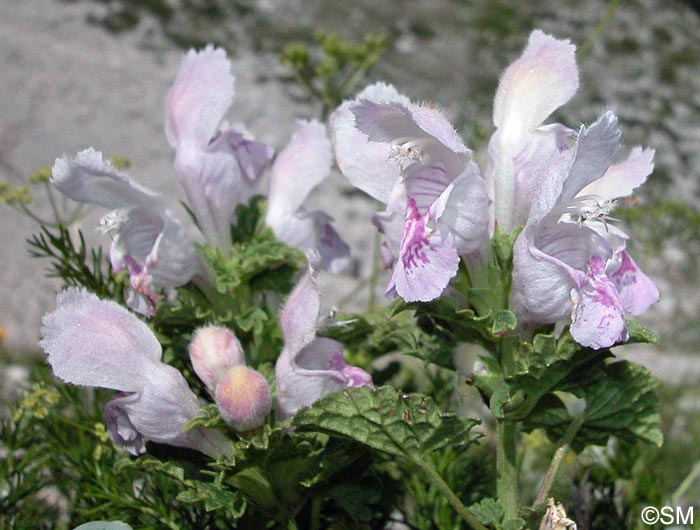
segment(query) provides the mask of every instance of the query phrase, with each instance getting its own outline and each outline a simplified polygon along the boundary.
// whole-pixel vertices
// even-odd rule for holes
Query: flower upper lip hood
[[[280,314],[280,320],[284,341],[284,347],[276,364],[277,409],[279,417],[283,419],[290,417],[302,407],[308,406],[328,393],[348,387],[372,385],[371,376],[362,369],[346,364],[343,355],[343,344],[331,339],[316,337],[317,325],[320,309],[320,296],[315,282],[314,271],[311,267],[291,293]],[[319,262],[316,256],[314,266]]]
[[[332,147],[327,135],[325,126],[317,121],[298,121],[296,131],[289,143],[275,158],[271,171],[268,205],[265,221],[272,229],[278,239],[289,245],[304,251],[313,250],[320,255],[322,268],[336,274],[348,266],[350,262],[350,251],[348,246],[340,237],[331,224],[332,218],[323,211],[307,211],[303,206],[304,201],[314,188],[331,173]]]
[[[135,454],[143,452],[144,439],[166,444],[196,449],[214,457],[227,453],[230,449],[226,438],[216,430],[197,428],[183,432],[184,425],[199,413],[200,405],[180,372],[161,361],[161,346],[149,328],[135,316],[114,302],[101,300],[96,296],[82,289],[70,288],[58,295],[56,309],[43,317],[41,346],[48,355],[48,360],[56,377],[73,384],[112,389],[120,392],[107,405],[105,410],[109,432],[113,440]]]
[[[386,211],[375,216],[375,223],[387,237],[384,249],[385,261],[395,267],[386,294],[397,294],[407,301],[428,301],[440,296],[451,278],[457,273],[459,256],[478,249],[487,236],[488,219],[487,210],[488,198],[477,166],[471,159],[471,153],[442,114],[432,107],[415,105],[388,85],[376,84],[367,88],[352,102],[345,102],[331,117],[337,160],[341,170],[352,183],[387,205]]]
[[[230,227],[236,206],[249,200],[258,190],[258,178],[269,165],[273,154],[273,148],[249,138],[241,127],[220,126],[234,96],[234,78],[224,50],[208,46],[200,52],[190,51],[183,58],[179,71],[166,99],[166,135],[172,147],[176,150],[175,171],[186,192],[190,205],[208,242],[226,254],[231,246]]]
[[[486,169],[485,176],[494,209],[494,220],[502,232],[508,232],[526,223],[530,202],[537,196],[534,192],[542,180],[547,179],[547,169],[552,160],[565,145],[566,139],[573,131],[560,124],[543,125],[544,121],[558,108],[567,102],[578,89],[579,79],[575,58],[575,46],[567,40],[558,40],[536,29],[530,35],[527,46],[521,56],[503,72],[495,97],[493,119],[496,130],[489,141],[489,163]]]
[[[208,242],[225,254],[231,246],[230,227],[236,206],[246,202],[260,190],[260,177],[271,165],[271,180],[266,221],[281,241],[305,251],[313,248],[322,255],[322,267],[337,273],[350,263],[349,248],[340,238],[331,225],[331,217],[320,211],[306,211],[301,204],[314,187],[330,174],[331,152],[324,126],[318,122],[300,122],[292,139],[272,162],[274,151],[270,146],[250,139],[241,127],[219,127],[233,99],[235,82],[225,51],[209,46],[199,52],[191,51],[183,58],[179,72],[168,94],[166,102],[166,133],[171,145],[176,149],[175,170],[187,194],[191,206]]]
[[[620,143],[616,117],[608,111],[593,126],[581,128],[575,148],[561,154],[551,168],[550,178],[540,183],[536,199],[532,203],[529,221],[517,240],[514,249],[513,283],[511,304],[521,324],[530,325],[558,322],[571,315],[571,334],[580,344],[594,348],[608,347],[627,338],[624,316],[640,314],[658,299],[658,291],[651,281],[641,272],[625,250],[627,236],[622,231],[606,222],[607,213],[613,208],[615,199],[631,194],[634,189],[644,182],[653,169],[653,151],[635,148],[625,162],[610,167]]]
[[[51,184],[60,192],[75,201],[100,205],[113,210],[102,219],[102,228],[113,235],[110,256],[113,269],[117,271],[125,269],[129,271],[132,285],[129,305],[143,314],[152,315],[157,298],[151,284],[163,287],[176,287],[186,284],[194,277],[203,272],[203,266],[192,241],[181,224],[170,210],[165,207],[163,197],[133,181],[125,174],[118,171],[104,160],[101,153],[90,148],[78,153],[75,158],[62,157],[56,160],[52,172]]]

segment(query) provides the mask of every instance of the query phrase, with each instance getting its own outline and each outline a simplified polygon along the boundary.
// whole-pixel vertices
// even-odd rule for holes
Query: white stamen
[[[113,235],[128,219],[126,211],[123,209],[117,209],[109,212],[100,219],[97,229],[101,232],[105,234]]]
[[[389,156],[389,161],[397,165],[402,169],[404,169],[414,163],[422,161],[425,156],[424,146],[431,140],[423,138],[400,137],[391,142],[391,148]]]
[[[574,199],[574,203],[568,206],[565,213],[560,217],[559,222],[568,222],[575,223],[580,226],[587,222],[602,222],[607,230],[607,221],[618,221],[620,220],[608,215],[617,205],[617,200],[611,200],[607,201],[596,195],[585,195]]]

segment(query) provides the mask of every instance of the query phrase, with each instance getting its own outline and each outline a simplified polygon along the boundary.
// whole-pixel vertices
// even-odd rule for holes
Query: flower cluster
[[[349,249],[336,232],[327,213],[304,208],[306,196],[331,172],[333,154],[342,173],[352,184],[386,206],[373,220],[384,237],[381,263],[392,271],[386,293],[409,302],[428,302],[450,292],[450,282],[464,270],[475,289],[488,289],[477,272],[489,266],[493,239],[499,233],[518,233],[513,250],[512,288],[507,309],[514,311],[522,334],[544,324],[569,324],[572,337],[585,348],[606,348],[627,339],[625,316],[641,314],[658,299],[658,291],[626,252],[627,236],[610,215],[620,199],[629,196],[653,171],[653,150],[634,148],[624,162],[615,163],[621,137],[615,115],[605,111],[595,123],[575,130],[546,120],[573,96],[579,86],[574,45],[534,30],[523,55],[504,71],[496,94],[487,164],[482,172],[469,149],[443,114],[432,105],[414,103],[387,84],[376,83],[339,107],[330,117],[331,140],[320,121],[300,121],[288,145],[275,156],[273,148],[255,139],[241,126],[223,121],[234,95],[234,79],[224,51],[212,48],[186,54],[166,100],[166,135],[174,151],[174,170],[200,232],[179,220],[161,195],[134,182],[91,149],[55,161],[51,183],[68,198],[108,208],[100,227],[113,238],[110,254],[113,271],[127,270],[130,282],[127,305],[142,316],[154,317],[166,291],[192,282],[204,292],[216,282],[215,274],[196,249],[199,242],[230,258],[234,247],[231,230],[237,208],[262,191],[264,175],[269,174],[265,222],[279,241],[308,253],[310,264],[278,313],[283,343],[276,355],[274,383],[248,365],[245,350],[232,330],[211,324],[194,331],[189,347],[190,362],[226,423],[241,434],[258,428],[273,416],[280,422],[329,393],[349,387],[372,386],[371,376],[363,369],[345,364],[342,343],[316,335],[321,301],[315,278],[318,268],[337,273],[349,264]],[[146,440],[197,449],[215,458],[231,451],[222,432],[207,428],[182,429],[200,412],[201,404],[179,371],[161,361],[161,346],[145,322],[114,302],[73,287],[58,296],[57,309],[44,318],[42,345],[56,376],[70,383],[117,390],[105,411],[111,440],[136,454],[144,450]]]
[[[349,264],[349,248],[333,228],[328,213],[304,209],[303,203],[311,191],[331,173],[332,147],[323,124],[316,121],[300,121],[289,144],[275,156],[273,148],[252,138],[243,127],[222,122],[234,94],[234,79],[224,51],[208,47],[202,51],[186,53],[166,100],[166,135],[175,152],[174,169],[205,243],[227,257],[232,249],[231,227],[237,207],[263,191],[262,175],[269,170],[268,206],[265,222],[280,241],[318,257],[313,264],[331,272],[339,272]],[[146,324],[113,301],[102,300],[84,290],[72,288],[58,295],[56,310],[45,316],[41,343],[56,376],[69,383],[118,390],[118,394],[106,406],[105,415],[111,440],[135,454],[145,451],[145,440],[196,449],[214,457],[231,452],[223,433],[212,429],[182,429],[199,414],[202,405],[178,370],[161,362],[161,346]],[[100,221],[100,230],[111,235],[110,262],[115,273],[126,269],[131,283],[126,303],[134,311],[148,317],[155,316],[165,288],[178,288],[192,281],[204,290],[214,282],[214,274],[198,254],[192,228],[179,220],[162,195],[144,187],[114,167],[92,148],[56,160],[50,181],[59,192],[76,201],[103,206],[110,211]],[[338,387],[371,384],[371,378],[363,370],[345,365],[340,344],[307,336],[309,328],[314,331],[319,312],[319,296],[310,273],[303,278],[282,311],[285,344],[277,369],[277,408],[281,419]],[[267,381],[259,372],[246,366],[245,354],[233,331],[208,325],[195,333],[189,348],[192,366],[218,405],[222,418],[237,431],[245,432],[262,426],[272,409],[272,395]],[[301,314],[297,306],[316,310]]]
[[[445,117],[432,106],[413,104],[392,87],[379,83],[366,88],[355,100],[344,103],[330,119],[339,168],[351,183],[388,206],[375,216],[375,224],[386,237],[383,263],[393,271],[386,293],[398,295],[408,302],[433,300],[441,295],[458,272],[461,258],[468,268],[488,262],[489,239],[497,231],[505,233],[524,227],[515,244],[511,304],[523,331],[544,324],[571,322],[571,334],[583,347],[602,348],[626,340],[625,315],[639,315],[658,299],[658,291],[625,251],[627,235],[607,221],[619,198],[628,196],[647,179],[653,168],[653,150],[634,148],[626,161],[613,166],[620,139],[616,116],[606,111],[596,123],[575,131],[559,123],[544,123],[553,112],[571,98],[579,86],[574,47],[568,40],[558,40],[537,30],[532,33],[525,51],[503,74],[495,98],[493,120],[496,128],[489,142],[487,165],[483,177],[471,154]]]

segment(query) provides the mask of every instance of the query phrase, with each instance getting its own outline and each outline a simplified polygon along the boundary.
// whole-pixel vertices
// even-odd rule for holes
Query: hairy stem
[[[445,497],[452,506],[462,517],[473,530],[487,530],[487,528],[478,521],[472,513],[460,500],[450,487],[439,474],[433,466],[425,462],[422,462],[414,461],[427,475],[429,479]]]
[[[559,468],[561,462],[568,449],[568,447],[583,423],[583,417],[581,416],[575,418],[557,444],[557,448],[555,452],[549,467],[540,485],[533,505],[533,509],[537,509],[544,505]]]
[[[369,293],[368,300],[368,310],[372,309],[376,304],[376,290],[378,281],[380,265],[381,239],[379,232],[377,232],[374,239],[372,263],[371,262],[372,270],[368,282]]]
[[[518,511],[518,500],[517,496],[518,486],[518,480],[516,462],[516,436],[517,426],[514,421],[503,418],[498,418],[497,423],[497,496],[505,512],[504,518],[508,519],[517,517]]]

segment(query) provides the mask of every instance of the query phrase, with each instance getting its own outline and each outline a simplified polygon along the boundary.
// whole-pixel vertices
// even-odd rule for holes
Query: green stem
[[[452,506],[462,517],[473,530],[487,530],[487,528],[478,521],[472,513],[460,500],[450,487],[439,474],[433,466],[425,462],[414,461],[427,475],[429,479],[445,497]]]
[[[678,505],[680,500],[687,491],[691,486],[700,476],[700,461],[697,461],[689,473],[673,494],[671,498],[671,504]]]
[[[518,480],[516,462],[516,423],[510,419],[500,418],[497,421],[497,497],[503,508],[505,513],[504,518],[509,519],[517,517],[518,511],[518,501],[517,497],[518,485]]]
[[[55,221],[58,225],[62,225],[62,219],[61,217],[53,195],[52,189],[48,182],[45,181],[43,184],[48,198],[51,209],[55,219]]]
[[[532,507],[536,510],[543,506],[545,502],[557,473],[562,460],[568,449],[568,447],[583,423],[583,417],[579,416],[574,419],[563,436],[557,444],[557,448],[555,452],[549,467],[541,483]]]
[[[372,263],[372,270],[368,282],[369,293],[368,302],[368,310],[371,310],[376,304],[376,291],[379,275],[380,266],[379,265],[381,249],[381,237],[378,231],[375,235],[374,241]]]
[[[20,209],[19,211],[23,213],[40,225],[53,226],[57,226],[53,223],[51,223],[42,219],[35,214],[27,207],[25,203],[22,202],[18,204]]]
[[[311,500],[311,511],[310,530],[320,530],[321,500],[317,497],[313,497]]]
[[[598,40],[614,15],[620,3],[620,0],[612,0],[598,23],[591,34],[581,46],[578,51],[578,58],[580,62],[589,52],[596,40]]]

